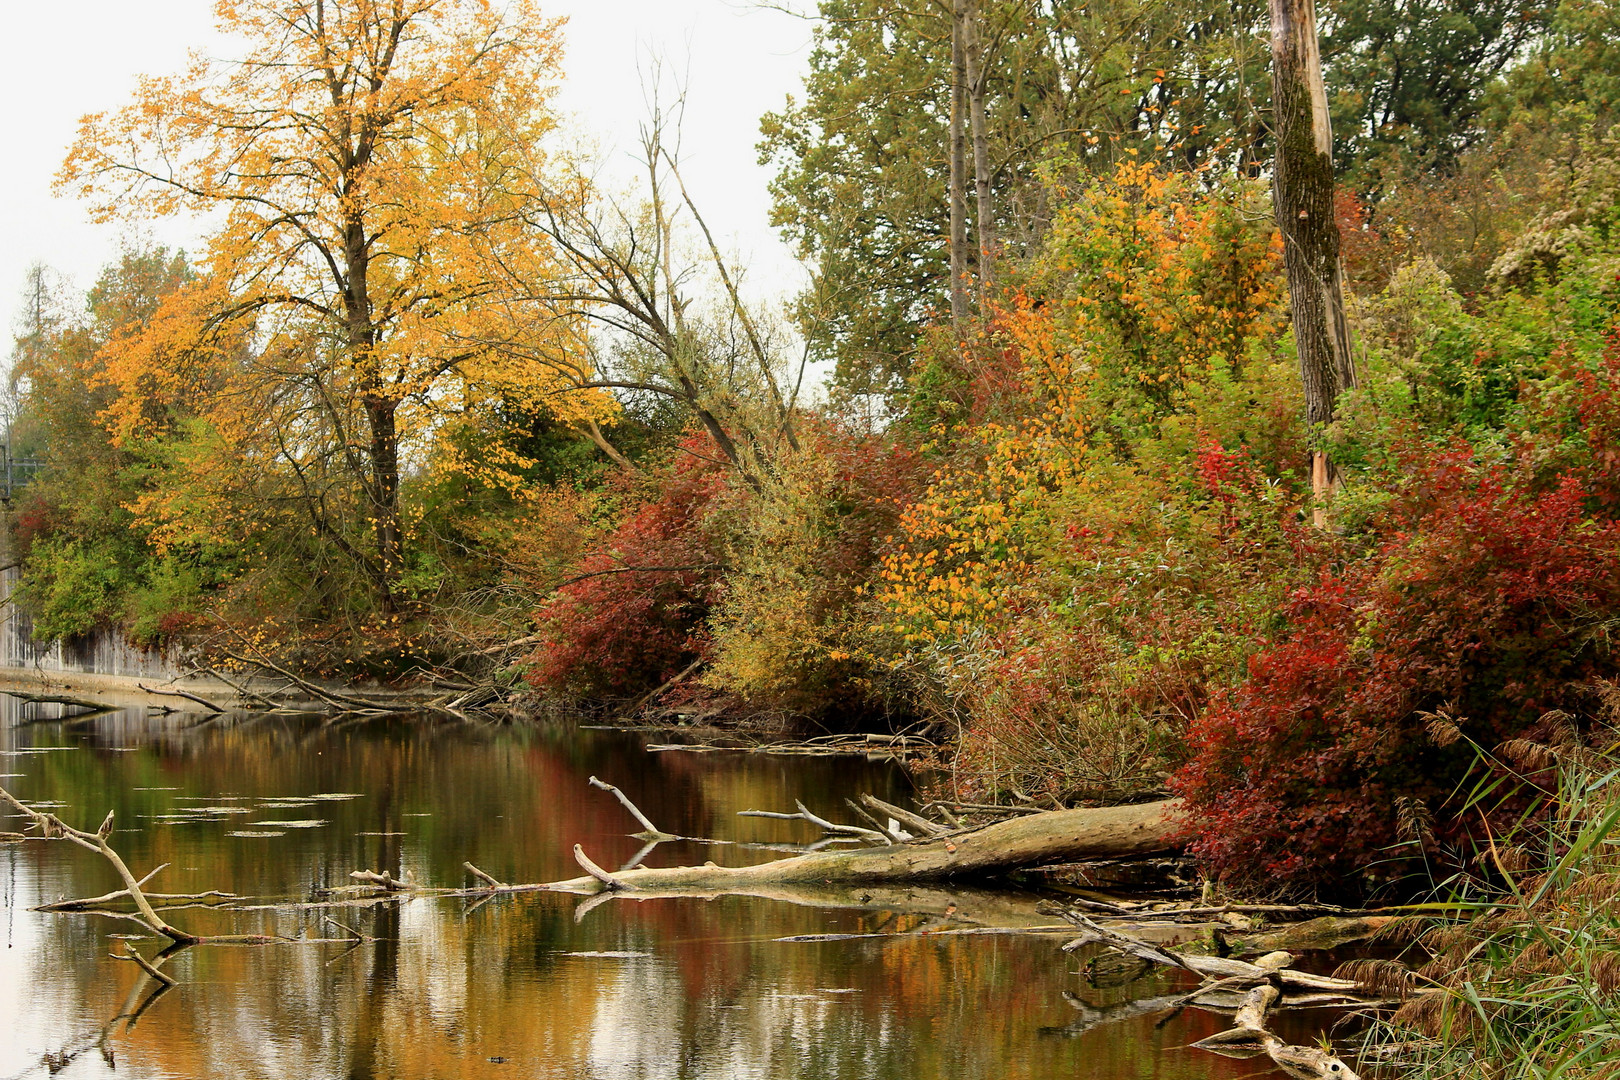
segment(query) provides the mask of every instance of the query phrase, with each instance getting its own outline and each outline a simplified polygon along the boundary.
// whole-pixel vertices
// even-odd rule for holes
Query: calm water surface
[[[328,917],[380,940],[353,948],[341,942],[191,948],[168,962],[179,983],[129,1022],[154,985],[108,952],[138,926],[105,917],[30,912],[31,905],[118,888],[102,859],[64,842],[0,845],[0,1077],[371,1078],[860,1078],[1179,1080],[1279,1076],[1255,1061],[1231,1061],[1183,1047],[1227,1024],[1193,1010],[1155,1028],[1163,1013],[1098,1023],[1113,1006],[1182,989],[1173,976],[1154,971],[1126,985],[1085,974],[1090,954],[1061,955],[1058,936],[918,933],[1033,918],[1033,897],[962,890],[862,899],[837,909],[749,898],[617,900],[586,908],[572,895],[534,894],[489,900],[423,899],[358,907],[174,912],[171,922],[196,934],[263,932],[320,939],[343,935]],[[0,783],[25,800],[58,802],[64,820],[91,829],[116,808],[114,843],[138,875],[168,862],[153,891],[221,890],[284,901],[314,900],[358,869],[388,870],[427,886],[463,887],[465,859],[507,882],[545,881],[578,875],[569,853],[577,841],[601,864],[617,867],[637,854],[636,825],[609,795],[586,786],[590,774],[622,786],[664,830],[769,845],[815,840],[809,825],[735,817],[738,809],[790,809],[795,798],[836,819],[850,819],[842,798],[864,791],[907,804],[911,781],[892,763],[732,754],[649,753],[634,733],[308,718],[203,721],[195,715],[153,720],[134,710],[63,724],[59,708],[0,700]],[[779,851],[680,841],[646,854],[648,865],[761,862]],[[780,940],[830,934],[885,934],[844,940]],[[1308,1042],[1308,1018],[1283,1033]]]

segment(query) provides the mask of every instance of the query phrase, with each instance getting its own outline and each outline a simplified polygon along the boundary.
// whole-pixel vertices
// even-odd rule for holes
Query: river
[[[1107,1080],[1282,1077],[1263,1061],[1226,1059],[1185,1047],[1228,1024],[1197,1009],[1094,1024],[1100,1009],[1185,988],[1172,972],[1148,971],[1131,981],[1092,973],[1091,952],[1063,955],[1055,934],[951,934],[938,931],[1016,920],[1034,898],[959,890],[908,910],[826,909],[752,898],[616,900],[586,908],[576,896],[545,894],[248,911],[176,910],[170,920],[191,933],[346,938],[349,928],[374,941],[192,947],[167,963],[178,983],[129,1021],[156,985],[108,954],[136,925],[101,916],[32,912],[33,905],[119,887],[104,859],[67,843],[0,844],[4,950],[0,950],[0,1077],[353,1078],[533,1077],[668,1080],[677,1078],[1043,1080],[1056,1077]],[[736,817],[740,809],[790,810],[796,798],[834,819],[860,791],[911,806],[912,778],[892,761],[647,751],[643,734],[586,729],[320,717],[218,718],[127,710],[64,723],[62,707],[0,700],[0,785],[86,829],[116,809],[113,843],[137,873],[170,864],[148,888],[166,892],[219,891],[289,901],[318,899],[357,869],[387,870],[427,886],[471,885],[464,859],[507,882],[575,877],[574,842],[610,869],[637,855],[636,824],[589,776],[621,785],[663,830],[766,845],[811,842],[818,832],[807,824]],[[648,865],[750,862],[781,856],[768,848],[680,841],[646,854]],[[1283,1035],[1309,1042],[1322,1018],[1283,1016]],[[160,942],[136,941],[151,956]]]

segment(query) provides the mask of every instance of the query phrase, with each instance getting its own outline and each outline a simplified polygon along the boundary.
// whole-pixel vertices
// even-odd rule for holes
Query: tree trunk
[[[980,35],[978,0],[956,0],[961,6],[967,89],[977,204],[976,223],[979,246],[978,265],[981,311],[993,285],[993,261],[997,246],[987,142],[985,107],[986,75]]]
[[[951,29],[952,57],[949,141],[950,293],[952,324],[959,330],[968,313],[967,276],[966,139],[967,79],[965,33],[963,10],[966,0],[951,0]]]
[[[1343,297],[1340,236],[1334,214],[1334,176],[1328,106],[1319,57],[1314,0],[1270,0],[1274,126],[1275,135],[1274,200],[1276,218],[1283,241],[1295,337],[1310,426],[1319,440],[1321,427],[1333,421],[1339,394],[1356,385]],[[1312,454],[1311,471],[1314,492],[1320,502],[1334,482],[1333,465],[1319,444]],[[1318,526],[1324,522],[1320,504],[1315,512]]]
[[[392,612],[396,609],[391,587],[403,568],[403,544],[400,525],[398,439],[396,424],[397,401],[378,394],[367,394],[364,399],[370,434],[371,477],[369,487],[370,508],[380,573],[378,577],[379,599],[384,611]]]

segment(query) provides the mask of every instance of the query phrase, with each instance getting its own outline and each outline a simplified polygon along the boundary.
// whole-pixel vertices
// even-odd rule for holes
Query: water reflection
[[[156,984],[107,954],[131,924],[94,916],[33,913],[31,905],[116,889],[112,872],[89,852],[36,842],[0,848],[6,947],[0,957],[0,1076],[431,1078],[516,1076],[653,1080],[684,1078],[1164,1078],[1271,1076],[1254,1062],[1229,1061],[1179,1048],[1226,1025],[1220,1018],[1190,1011],[1161,1027],[1123,1004],[1183,988],[1163,971],[1093,987],[1053,937],[923,934],[914,931],[1029,918],[1029,898],[952,890],[870,893],[832,909],[747,898],[615,900],[582,912],[577,897],[543,894],[225,912],[196,907],[172,915],[187,931],[343,938],[350,927],[374,942],[194,947],[168,962],[180,985],[143,1007]],[[645,753],[636,735],[595,731],[299,718],[149,718],[135,710],[58,723],[58,706],[0,704],[0,771],[20,798],[60,800],[67,821],[92,824],[116,808],[115,844],[137,872],[170,863],[153,887],[170,893],[216,889],[282,901],[320,899],[362,867],[437,887],[469,884],[463,859],[508,882],[575,876],[570,847],[578,840],[604,866],[636,856],[638,826],[611,796],[586,786],[590,774],[621,786],[661,828],[686,835],[776,844],[815,840],[807,824],[735,817],[737,810],[790,808],[796,798],[831,816],[861,790],[904,803],[910,784],[902,770],[881,761]],[[683,841],[660,845],[650,863],[745,863],[776,856],[766,849]]]

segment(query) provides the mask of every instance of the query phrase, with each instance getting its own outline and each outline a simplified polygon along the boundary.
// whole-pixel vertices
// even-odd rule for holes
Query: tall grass
[[[1404,984],[1409,997],[1392,1015],[1375,1024],[1368,1039],[1368,1053],[1408,1077],[1502,1080],[1513,1078],[1620,1078],[1620,779],[1620,761],[1612,754],[1506,743],[1489,757],[1492,776],[1467,793],[1467,804],[1487,820],[1486,802],[1500,806],[1512,790],[1540,789],[1506,835],[1491,836],[1477,858],[1481,871],[1452,893],[1467,918],[1407,920],[1395,929],[1412,936],[1423,963],[1403,979],[1383,978],[1384,985]],[[1479,883],[1488,876],[1497,889],[1489,902],[1480,898]],[[1545,785],[1528,783],[1524,774],[1551,777],[1555,768],[1557,779]]]

